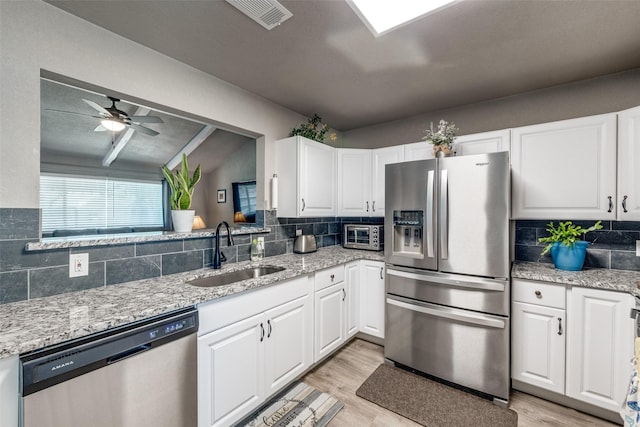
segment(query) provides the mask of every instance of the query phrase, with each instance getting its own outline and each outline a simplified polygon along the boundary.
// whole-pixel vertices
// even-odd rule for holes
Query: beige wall
[[[256,142],[248,142],[229,155],[224,164],[209,173],[203,175],[201,183],[195,189],[192,207],[196,211],[195,215],[201,215],[209,228],[215,227],[222,219],[233,225],[234,214],[233,205],[232,182],[248,181],[256,179]],[[226,203],[217,203],[217,189],[226,189]]]
[[[23,208],[39,208],[40,126],[40,74],[42,69],[128,95],[130,99],[138,99],[199,115],[227,128],[236,129],[257,137],[258,208],[264,208],[263,202],[268,199],[268,179],[274,172],[274,154],[271,148],[274,140],[285,137],[294,125],[307,119],[300,115],[145,47],[114,34],[38,0],[0,1],[0,207]]]
[[[375,148],[421,141],[425,130],[431,121],[436,123],[441,119],[455,122],[460,129],[460,135],[508,128],[618,111],[640,105],[640,68],[631,71],[521,94],[491,101],[444,110],[435,111],[377,125],[345,132],[341,136],[341,147],[362,148]]]

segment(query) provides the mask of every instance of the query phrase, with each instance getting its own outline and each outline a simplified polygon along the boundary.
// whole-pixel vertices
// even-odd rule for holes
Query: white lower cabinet
[[[360,331],[378,338],[384,338],[384,332],[385,286],[385,277],[384,262],[364,260],[361,263],[360,300]]]
[[[313,308],[309,279],[305,276],[266,289],[205,304],[200,307],[200,323],[198,342],[198,426],[224,426],[232,424],[248,414],[268,398],[308,369],[312,365],[313,343]]]
[[[314,362],[317,362],[332,352],[343,344],[345,340],[345,322],[343,297],[345,298],[344,282],[342,282],[316,292],[315,295],[315,341]]]
[[[571,333],[567,335],[568,344],[567,359],[567,395],[571,397],[611,411],[618,411],[625,398],[631,376],[631,366],[630,361],[633,356],[634,322],[629,315],[635,301],[630,294],[587,288],[572,287],[569,298],[568,323]]]
[[[345,337],[348,339],[355,335],[359,330],[360,287],[361,269],[361,261],[354,261],[345,265],[345,297],[346,295],[345,306],[346,310],[345,315]]]
[[[567,289],[562,285],[515,279],[512,284],[512,376],[515,388],[519,388],[517,382],[535,386],[616,413],[625,399],[631,373],[630,361],[633,355],[634,322],[629,315],[634,303],[633,297],[627,293],[573,286]]]
[[[6,358],[0,359],[0,426],[17,426],[19,417],[19,399],[18,395],[19,385],[19,360],[17,355]]]
[[[565,317],[565,310],[518,302],[512,302],[512,378],[546,389],[563,394],[565,389],[565,338],[562,328],[566,326]]]

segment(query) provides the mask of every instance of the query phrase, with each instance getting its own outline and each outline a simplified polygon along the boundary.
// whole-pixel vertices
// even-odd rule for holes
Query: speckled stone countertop
[[[175,240],[209,237],[215,236],[215,231],[212,229],[202,229],[204,230],[193,231],[189,233],[164,232],[160,231],[156,232],[127,233],[119,234],[110,234],[87,236],[76,236],[49,238],[45,238],[38,242],[31,242],[27,243],[25,249],[30,251],[99,246],[136,243]],[[245,235],[255,233],[267,233],[272,230],[268,227],[233,227],[231,231],[232,235]],[[221,236],[227,234],[226,231],[221,231]]]
[[[244,262],[226,265],[220,270],[204,269],[88,290],[0,305],[0,359],[27,352],[129,323],[227,296],[274,284],[278,282],[358,259],[385,261],[382,252],[375,252],[344,249],[338,246],[331,246],[310,254],[289,254],[266,258],[260,262]],[[201,288],[186,284],[189,280],[238,270],[257,265],[270,265],[286,267],[284,271],[219,287]]]
[[[522,262],[514,262],[512,269],[512,278],[524,279],[548,282],[553,283],[627,292],[637,297],[640,297],[640,271],[634,271],[603,269],[588,269],[580,271],[566,271],[556,269],[552,264],[544,263]]]

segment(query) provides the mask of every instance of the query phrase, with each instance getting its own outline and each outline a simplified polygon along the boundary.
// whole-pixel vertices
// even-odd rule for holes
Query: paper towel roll
[[[271,209],[273,210],[277,209],[278,203],[278,181],[277,174],[273,174],[273,176],[271,182]]]

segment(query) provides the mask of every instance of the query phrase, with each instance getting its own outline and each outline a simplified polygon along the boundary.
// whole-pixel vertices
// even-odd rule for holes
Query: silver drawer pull
[[[330,276],[331,281],[334,281],[335,276],[336,275],[332,274]]]
[[[535,294],[537,298],[542,298],[542,295],[541,291],[537,290],[536,289]]]

